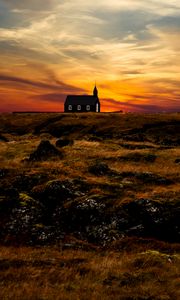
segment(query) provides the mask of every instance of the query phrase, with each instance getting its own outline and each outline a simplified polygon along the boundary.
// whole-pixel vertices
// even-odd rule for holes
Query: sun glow
[[[111,1],[111,5],[106,1],[83,1],[79,0],[71,1],[50,1],[16,2],[0,0],[0,40],[0,110],[3,111],[36,109],[41,110],[56,110],[61,111],[67,94],[91,94],[96,79],[103,111],[121,110],[132,111],[180,111],[180,89],[179,70],[180,66],[179,53],[179,36],[180,32],[179,19],[179,1],[174,1],[170,8],[168,1]]]

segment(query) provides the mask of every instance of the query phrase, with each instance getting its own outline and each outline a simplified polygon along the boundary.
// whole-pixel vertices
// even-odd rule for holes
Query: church
[[[64,112],[100,112],[100,102],[98,96],[98,90],[96,86],[96,84],[93,90],[93,94],[91,95],[68,95],[64,104]]]

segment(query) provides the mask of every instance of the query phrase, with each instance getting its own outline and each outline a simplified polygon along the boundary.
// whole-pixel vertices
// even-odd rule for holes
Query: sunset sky
[[[118,110],[139,112],[180,111],[180,0],[66,0],[0,0],[0,111],[62,111],[64,100],[67,94],[91,94],[96,80],[103,111],[118,111]]]

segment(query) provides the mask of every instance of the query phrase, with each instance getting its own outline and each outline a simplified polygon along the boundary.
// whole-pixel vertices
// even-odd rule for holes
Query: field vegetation
[[[0,114],[0,262],[0,299],[76,299],[165,300],[175,300],[180,298],[180,283],[179,279],[180,267],[180,232],[179,228],[180,210],[180,114],[123,114],[119,113],[85,114],[29,114]]]

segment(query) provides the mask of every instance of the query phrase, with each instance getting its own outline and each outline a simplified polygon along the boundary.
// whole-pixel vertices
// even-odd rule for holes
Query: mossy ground
[[[117,211],[121,206],[140,199],[150,199],[156,203],[170,207],[174,205],[179,206],[180,179],[179,164],[174,162],[180,158],[180,114],[141,115],[131,114],[89,114],[0,114],[0,133],[10,142],[0,141],[1,190],[12,187],[20,193],[20,205],[25,208],[30,204],[32,191],[41,192],[43,187],[57,180],[62,181],[72,179],[84,180],[88,185],[88,193],[95,199],[106,199],[110,211]],[[180,266],[179,261],[179,245],[147,239],[122,238],[103,247],[77,240],[72,236],[65,236],[61,243],[55,246],[34,247],[14,246],[5,247],[2,240],[0,251],[0,299],[7,299],[96,299],[109,299],[136,300],[144,299],[174,300],[179,299],[180,284],[179,279]],[[48,139],[53,145],[60,137],[71,138],[75,143],[63,148],[63,157],[39,162],[30,162],[24,161],[37,147],[42,139]],[[162,184],[155,180],[148,183],[142,176],[138,178],[137,173],[149,173],[169,180],[170,184]],[[99,176],[88,171],[90,167],[100,163],[105,163],[111,171]],[[4,209],[1,216],[0,224],[6,220],[7,209],[4,205],[4,194],[0,198]],[[14,205],[13,200],[8,196],[7,206]],[[43,228],[43,223],[35,223],[36,228]]]

